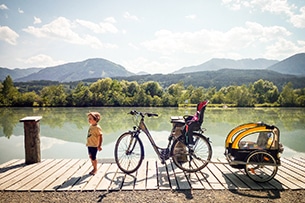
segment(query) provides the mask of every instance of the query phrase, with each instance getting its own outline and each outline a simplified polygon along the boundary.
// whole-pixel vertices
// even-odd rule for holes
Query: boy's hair
[[[99,122],[101,115],[100,117],[100,113],[96,112],[89,112],[87,115],[87,116],[91,115],[96,122]]]

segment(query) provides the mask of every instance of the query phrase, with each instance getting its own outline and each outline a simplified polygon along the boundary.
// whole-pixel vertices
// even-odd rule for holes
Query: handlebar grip
[[[143,118],[145,114],[147,116],[149,117],[153,117],[154,116],[158,117],[158,114],[152,113],[148,113],[138,112],[135,110],[130,111],[128,114],[135,115],[139,114],[139,116],[140,114]]]
[[[153,117],[154,116],[158,117],[158,114],[152,113],[147,113],[145,114],[149,117]]]
[[[136,115],[137,113],[137,111],[133,110],[131,111],[127,114]]]

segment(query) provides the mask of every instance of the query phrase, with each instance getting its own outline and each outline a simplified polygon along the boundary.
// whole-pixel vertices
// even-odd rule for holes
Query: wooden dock
[[[289,189],[296,190],[305,188],[305,158],[281,158],[282,163],[275,178],[266,183],[257,183],[248,178],[244,171],[230,167],[224,159],[212,161],[216,163],[209,163],[206,168],[196,173],[186,173],[177,168],[171,161],[167,161],[165,165],[162,165],[159,160],[144,160],[139,170],[131,175],[127,175],[121,172],[113,160],[99,160],[98,167],[98,172],[95,176],[88,175],[92,168],[90,160],[76,159],[47,159],[35,164],[26,165],[25,160],[19,159],[10,161],[0,165],[0,191],[107,191],[130,190],[188,190],[192,189],[219,190],[225,189],[236,190],[273,190],[271,189],[284,190]]]

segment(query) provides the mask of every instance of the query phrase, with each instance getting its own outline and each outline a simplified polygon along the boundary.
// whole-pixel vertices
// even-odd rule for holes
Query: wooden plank
[[[209,169],[208,166],[213,163],[210,163],[199,172],[203,175],[201,176],[205,179],[202,179],[202,184],[203,182],[206,186],[206,188],[211,188],[215,190],[219,190],[224,189],[226,188],[223,186]]]
[[[297,185],[294,187],[298,187],[298,189],[304,188],[305,187],[305,183],[304,178],[303,176],[299,174],[294,172],[292,167],[286,164],[283,164],[282,167],[279,167],[278,172],[279,175],[287,180],[288,180],[295,185]],[[285,184],[286,186],[286,183]]]
[[[278,181],[273,179],[267,182],[263,183],[259,183],[254,181],[248,177],[244,169],[236,169],[232,167],[228,164],[225,164],[225,165],[231,172],[236,174],[244,183],[248,185],[249,189],[257,190],[266,189],[270,190],[275,189],[281,190],[283,189],[283,185]],[[222,159],[218,159],[222,162],[226,161],[223,159]]]
[[[64,172],[63,169],[65,169],[68,167],[70,167],[80,161],[75,159],[73,160],[66,159],[62,160],[61,159],[57,161],[60,161],[56,166],[51,168],[52,169],[42,175],[43,176],[38,178],[42,179],[42,181],[30,189],[30,191],[44,191],[46,187],[47,187],[51,184],[61,176],[62,176]]]
[[[137,172],[136,172],[129,174],[125,174],[124,182],[123,183],[120,189],[123,190],[127,190],[125,191],[132,190],[133,190],[135,185],[136,180],[136,176]]]
[[[108,190],[112,191],[116,191],[120,190],[124,181],[125,177],[125,173],[120,170],[116,169],[113,177],[109,187]],[[115,165],[117,168],[117,165],[116,164],[112,164]]]
[[[91,179],[88,183],[83,189],[83,191],[95,191],[99,183],[105,176],[105,175],[111,164],[109,163],[104,163],[99,165],[102,165],[99,167],[97,172]]]
[[[156,160],[152,159],[153,160],[148,160],[147,175],[147,182],[146,189],[158,189],[158,186],[156,172],[157,172],[156,165]]]
[[[210,171],[215,178],[216,176],[216,178],[219,182],[222,185],[227,189],[237,189],[237,187],[226,177],[224,175],[215,165],[216,164],[210,163],[207,166],[207,167]],[[215,185],[211,186],[214,187],[214,186]]]
[[[207,180],[204,173],[202,173],[202,170],[205,170],[203,169],[200,171],[196,172],[196,174],[198,178],[198,179],[201,183],[203,188],[201,189],[204,189],[211,190],[212,188],[210,184]]]
[[[184,172],[186,177],[187,178],[190,185],[192,189],[204,189],[203,185],[202,184],[197,175],[197,173],[190,173]]]
[[[230,167],[229,164],[227,164],[223,166],[225,166],[230,170],[232,174],[234,174],[242,181],[248,186],[248,189],[255,190],[259,190],[266,189],[270,190],[275,189],[282,189],[282,187],[280,183],[276,181],[271,181],[274,183],[272,184],[269,183],[271,182],[261,183],[256,182],[249,178],[244,170],[245,169],[238,169]]]
[[[290,163],[293,163],[297,165],[298,167],[296,168],[305,168],[305,160],[298,158],[289,158],[291,159],[282,158],[281,160],[283,164],[283,160],[285,164],[285,160],[289,160]]]
[[[12,171],[6,171],[5,174],[8,174],[5,177],[1,178],[1,180],[0,189],[3,190],[21,180],[27,172],[27,171],[32,169],[33,168],[37,166],[37,164],[32,164],[30,165],[23,165],[25,166],[12,169]],[[42,160],[43,161],[39,163],[45,162],[44,161],[46,160]]]
[[[231,183],[233,183],[239,190],[243,190],[248,189],[250,188],[242,181],[233,173],[228,168],[223,165],[225,164],[215,164],[215,165],[222,173],[225,177],[231,181]],[[261,187],[260,188],[261,190]]]
[[[297,160],[298,163],[304,167],[305,167],[305,158],[303,157],[292,157],[293,160]]]
[[[55,160],[51,163],[48,165],[44,165],[46,166],[42,169],[40,169],[42,172],[33,177],[33,179],[26,184],[19,188],[18,190],[24,191],[28,191],[29,190],[37,185],[42,182],[45,182],[45,179],[49,176],[55,171],[56,171],[57,165],[61,165],[59,163],[64,161],[58,159],[56,160]]]
[[[177,181],[178,188],[182,190],[187,190],[191,189],[191,187],[189,183],[187,178],[186,177],[184,172],[175,165],[173,163],[172,167],[173,166],[174,173]]]
[[[168,190],[170,189],[170,185],[168,177],[169,177],[168,172],[167,174],[167,169],[165,164],[162,164],[160,160],[158,160],[157,163],[157,174],[158,186],[159,190]]]
[[[0,165],[0,178],[4,175],[1,175],[5,172],[14,168],[20,167],[21,163],[23,165],[24,163],[25,165],[24,160],[13,159],[9,161]]]
[[[171,159],[170,162],[166,165],[169,177],[167,178],[169,178],[169,182],[170,182],[171,189],[175,190],[178,189],[178,185],[177,180],[175,176],[173,167],[174,163],[172,163]]]
[[[77,169],[77,167],[74,169],[75,173],[67,180],[61,185],[57,188],[57,191],[81,191],[83,186],[87,183],[88,180],[86,179],[89,179],[93,176],[88,173],[92,170],[92,165],[91,161],[87,161],[86,163],[76,170],[75,169]]]
[[[6,188],[5,190],[10,191],[15,191],[20,188],[25,184],[29,182],[33,179],[38,176],[46,170],[48,169],[48,167],[44,167],[52,163],[55,160],[48,159],[42,162],[39,162],[35,164],[32,164],[35,166],[20,175],[18,181]]]
[[[288,159],[281,159],[283,167],[285,167],[289,169],[293,172],[299,174],[302,178],[300,179],[305,180],[305,167],[302,166],[298,163],[296,163]]]
[[[104,177],[100,182],[96,188],[96,190],[108,191],[109,189],[109,187],[114,177],[118,170],[118,168],[116,164],[111,164],[106,173]]]
[[[71,165],[68,164],[58,170],[56,174],[57,178],[46,187],[45,186],[44,191],[56,191],[62,184],[70,179],[73,174],[81,168],[87,163],[89,162],[91,164],[90,160],[88,160],[82,159],[75,164]],[[59,171],[62,174],[58,175]],[[69,161],[68,163],[70,163]]]
[[[216,164],[216,165],[230,180],[240,189],[248,189],[259,190],[264,188],[259,184],[255,182],[246,175],[243,169],[237,169],[232,167],[228,164]],[[226,160],[224,159],[218,159],[220,162],[225,163]],[[274,189],[273,186],[272,188]]]
[[[26,166],[24,160],[12,160],[12,162],[7,162],[7,164],[2,164],[6,167],[1,168],[0,171],[0,185],[8,180],[11,180],[7,177],[17,171]],[[1,185],[0,188],[1,190]]]
[[[278,181],[284,186],[289,189],[295,190],[296,189],[301,189],[302,187],[294,183],[294,178],[289,175],[289,171],[288,174],[283,171],[279,170],[277,173],[277,175],[275,176]]]
[[[134,190],[145,190],[146,188],[146,183],[147,167],[147,161],[145,160],[144,159],[140,167],[137,172],[135,186],[134,185]]]

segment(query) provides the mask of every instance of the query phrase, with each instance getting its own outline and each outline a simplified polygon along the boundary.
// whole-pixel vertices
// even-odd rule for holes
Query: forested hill
[[[39,80],[46,80],[62,82],[62,83],[66,82],[70,82],[82,80],[86,78],[94,78],[98,77],[101,78],[117,76],[129,76],[134,74],[129,72],[122,66],[114,63],[105,59],[97,58],[92,59],[88,59],[84,61],[78,62],[69,63],[52,67],[49,67],[42,69],[38,72],[33,73],[24,77],[16,79],[15,82],[25,82]]]
[[[181,68],[181,69],[174,72],[176,74],[205,71],[215,71],[223,69],[265,69],[279,62],[279,61],[275,60],[259,59],[243,59],[239,60],[227,59],[214,58],[202,64],[196,66],[192,66]]]
[[[172,84],[183,82],[185,86],[194,85],[192,86],[199,87],[201,86],[206,88],[211,87],[215,87],[218,89],[225,86],[236,85],[240,85],[252,83],[260,79],[267,80],[274,83],[277,87],[282,88],[283,85],[289,82],[292,82],[294,88],[305,88],[305,76],[300,77],[292,75],[283,74],[269,70],[247,70],[225,69],[215,71],[205,71],[193,73],[176,74],[172,74],[162,75],[164,74],[147,75],[123,77],[119,77],[113,78],[119,80],[136,81],[140,83],[151,81],[155,81],[159,83],[164,87],[168,87]],[[96,79],[92,80],[85,80],[91,82],[98,80]]]

